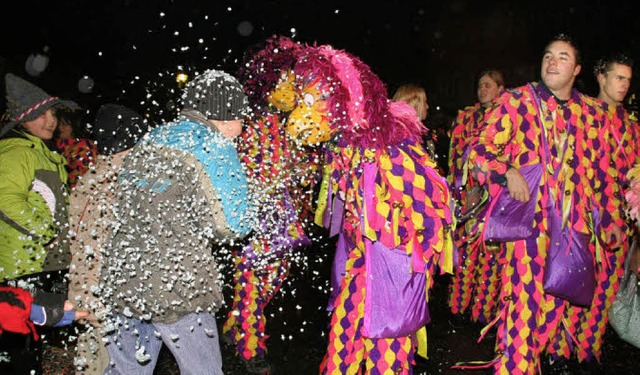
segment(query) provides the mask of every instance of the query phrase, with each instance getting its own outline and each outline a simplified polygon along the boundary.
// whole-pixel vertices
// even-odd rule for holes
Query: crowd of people
[[[426,358],[430,290],[437,276],[452,274],[448,299],[452,324],[483,323],[480,339],[495,339],[495,358],[455,366],[466,369],[490,368],[496,374],[540,374],[543,360],[598,366],[609,315],[637,232],[624,197],[633,176],[627,173],[640,162],[637,121],[623,104],[631,83],[633,62],[621,53],[601,58],[593,70],[601,91],[596,98],[577,91],[573,84],[583,69],[579,47],[567,34],[554,36],[543,49],[539,81],[509,89],[501,70],[483,69],[477,79],[477,103],[461,110],[451,125],[449,154],[441,159],[424,123],[429,109],[426,88],[410,82],[390,97],[384,83],[357,57],[328,45],[308,45],[277,35],[247,50],[236,75],[212,68],[199,73],[185,85],[175,120],[154,125],[135,110],[113,102],[101,105],[88,131],[78,115],[79,104],[53,96],[13,73],[5,75],[7,108],[0,131],[0,369],[4,373],[41,373],[41,331],[70,325],[81,327],[73,360],[78,374],[153,374],[162,347],[167,346],[183,374],[222,374],[221,344],[232,346],[250,374],[270,374],[265,310],[287,277],[293,253],[313,243],[312,226],[322,227],[336,244],[332,267],[326,354],[318,367],[321,374],[411,374],[416,354]],[[232,303],[219,332],[215,316],[224,304],[219,253],[231,248],[234,268]]]

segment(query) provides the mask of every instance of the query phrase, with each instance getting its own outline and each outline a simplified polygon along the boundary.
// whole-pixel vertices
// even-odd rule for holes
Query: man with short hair
[[[612,54],[597,61],[594,69],[594,73],[599,85],[599,99],[610,120],[609,126],[603,130],[601,140],[602,146],[598,158],[603,169],[607,171],[612,184],[612,189],[618,197],[619,209],[624,207],[624,193],[628,187],[627,173],[640,159],[638,144],[640,134],[637,122],[631,119],[623,104],[631,83],[633,62],[629,57],[623,54]],[[630,241],[623,241],[620,249],[611,249],[603,253],[608,261],[597,263],[597,282],[593,304],[578,312],[579,320],[571,319],[576,328],[575,337],[577,342],[573,350],[579,361],[593,362],[594,359],[600,361],[603,340],[607,327],[609,312],[624,273],[624,263],[630,247]],[[634,234],[633,225],[624,221],[623,216],[617,225],[627,228],[627,237],[631,238]]]
[[[496,319],[497,331],[496,357],[491,364],[496,374],[537,374],[540,367],[540,355],[546,350],[553,352],[554,337],[562,330],[561,319],[564,310],[570,303],[546,292],[543,287],[544,271],[550,246],[550,228],[558,223],[572,233],[591,234],[593,226],[590,203],[603,173],[599,168],[593,151],[596,136],[608,121],[605,113],[595,100],[574,89],[574,82],[581,70],[580,52],[574,40],[562,34],[551,39],[544,49],[541,65],[541,82],[533,83],[502,93],[498,104],[486,116],[486,127],[479,137],[469,159],[476,162],[471,168],[479,183],[489,189],[493,196],[500,186],[505,187],[513,199],[523,202],[536,199],[532,234],[524,238],[504,243],[503,266],[501,271],[500,306]],[[607,230],[607,241],[616,247],[622,239],[622,231],[615,223],[621,212],[606,211],[599,202],[594,202],[602,217],[602,227]],[[537,193],[534,197],[521,171],[536,165],[542,165],[542,176]],[[615,199],[606,190],[607,198]]]

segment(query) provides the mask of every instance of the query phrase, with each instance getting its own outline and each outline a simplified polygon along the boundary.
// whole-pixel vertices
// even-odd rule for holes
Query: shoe
[[[233,340],[230,335],[231,334],[224,334],[220,335],[220,341],[224,348],[234,348],[235,346],[235,344]]]
[[[264,375],[271,375],[271,366],[263,357],[255,356],[248,360],[244,360],[245,366],[249,374]]]

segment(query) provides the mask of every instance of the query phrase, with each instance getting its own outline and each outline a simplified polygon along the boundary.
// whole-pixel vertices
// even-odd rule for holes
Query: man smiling
[[[487,124],[470,156],[474,162],[471,167],[476,179],[493,193],[500,184],[506,188],[513,199],[524,202],[535,199],[538,205],[535,210],[532,234],[528,237],[505,243],[504,251],[498,255],[504,264],[501,271],[500,306],[498,314],[496,356],[492,363],[495,374],[533,374],[539,372],[539,356],[546,351],[555,358],[571,356],[570,344],[561,323],[564,312],[578,307],[567,300],[552,295],[544,290],[544,272],[551,243],[551,227],[558,227],[572,234],[573,238],[590,238],[595,228],[591,210],[596,210],[602,218],[600,224],[607,234],[605,241],[613,248],[618,247],[624,236],[619,226],[619,199],[609,189],[600,189],[599,181],[607,179],[606,173],[599,166],[594,149],[598,146],[597,134],[608,125],[608,118],[596,100],[577,91],[573,85],[582,68],[580,52],[574,40],[562,34],[551,39],[544,49],[541,65],[541,81],[503,92],[498,103],[486,116]],[[532,196],[522,171],[542,164],[543,171],[539,192]]]

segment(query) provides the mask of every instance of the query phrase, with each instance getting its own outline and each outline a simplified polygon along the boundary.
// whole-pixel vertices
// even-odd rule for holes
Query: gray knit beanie
[[[225,72],[218,70],[210,69],[197,76],[188,83],[182,96],[182,110],[193,109],[197,110],[209,119],[219,120],[224,121],[242,119],[249,114],[248,100],[243,90],[242,86],[237,79]]]
[[[11,73],[5,74],[6,98],[6,110],[2,121],[6,121],[0,130],[0,136],[5,135],[18,124],[34,120],[46,112],[49,108],[58,107],[65,107],[70,110],[76,110],[80,107],[72,101],[62,100],[57,97],[53,97],[35,85]]]

